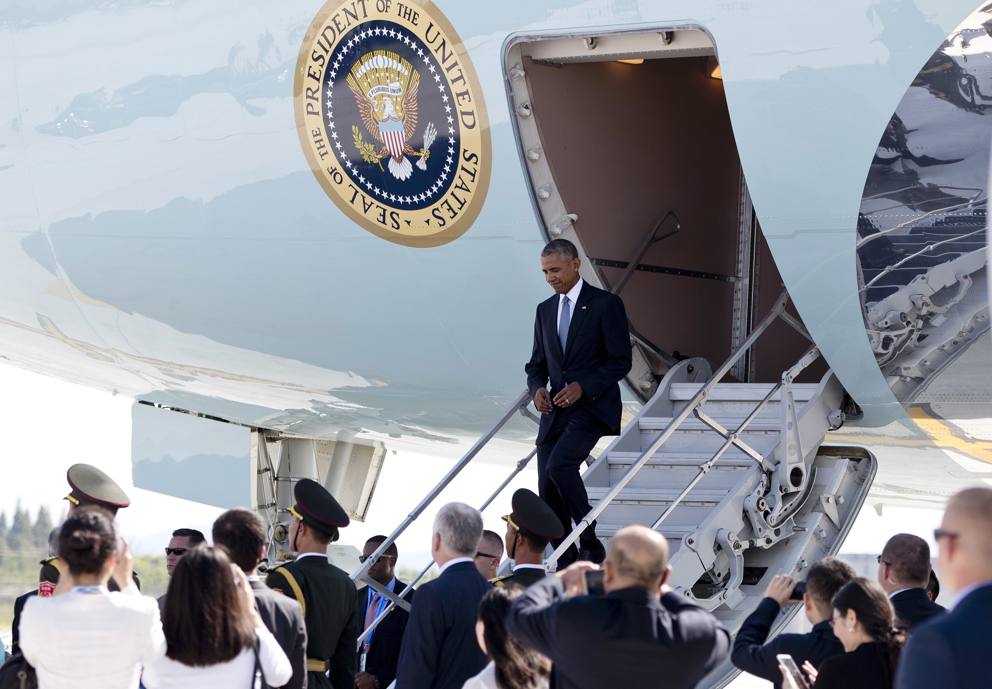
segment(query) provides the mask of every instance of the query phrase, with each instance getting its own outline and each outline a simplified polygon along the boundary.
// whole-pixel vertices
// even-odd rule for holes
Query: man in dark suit
[[[667,563],[669,549],[663,536],[644,526],[632,526],[621,529],[611,541],[604,567],[604,596],[585,596],[585,572],[599,567],[587,562],[578,563],[526,589],[514,603],[507,617],[508,633],[524,645],[552,659],[552,689],[601,689],[605,687],[665,687],[669,689],[691,689],[730,654],[730,635],[712,615],[673,590],[666,583],[671,571]]]
[[[536,408],[542,415],[537,440],[539,493],[559,517],[566,535],[591,510],[586,491],[580,476],[580,468],[600,437],[620,433],[621,405],[619,382],[631,369],[631,347],[627,316],[622,302],[618,297],[584,282],[579,275],[580,260],[575,246],[567,240],[555,239],[541,253],[542,270],[555,295],[537,306],[532,357],[525,367],[529,390]],[[581,535],[579,553],[573,547],[559,559],[558,566],[563,567],[579,558],[601,563],[606,552],[596,536],[594,522]]]
[[[544,562],[544,552],[550,541],[562,535],[562,526],[558,518],[546,503],[536,494],[525,488],[516,490],[512,497],[512,512],[502,518],[507,522],[506,540],[508,556],[514,563],[511,573],[505,576],[496,578],[492,582],[495,587],[525,588],[544,579],[548,575]]]
[[[477,674],[485,667],[487,660],[477,643],[475,631],[478,606],[483,596],[492,587],[477,571],[474,561],[483,528],[481,515],[473,507],[460,503],[450,503],[441,508],[435,520],[432,541],[432,555],[440,570],[438,578],[418,588],[402,643],[396,683],[397,689],[461,689],[466,680]]]
[[[296,601],[272,590],[261,581],[257,574],[257,567],[266,558],[267,532],[265,523],[257,513],[244,509],[232,509],[222,514],[213,524],[212,535],[215,546],[225,551],[229,558],[244,571],[252,588],[260,617],[289,659],[293,669],[292,677],[285,687],[289,689],[301,689],[307,686],[306,656],[307,638],[305,623],[302,609]]]
[[[377,625],[363,643],[360,649],[358,671],[355,677],[354,689],[386,689],[395,679],[401,644],[409,616],[405,610],[397,607]],[[395,573],[398,551],[394,542],[368,571],[368,576],[398,596],[408,587],[396,578]],[[359,617],[360,629],[365,632],[387,608],[390,601],[369,586],[358,590],[356,613]],[[380,535],[371,537],[366,543],[360,560],[363,564],[385,540],[385,536]],[[411,590],[404,598],[408,601],[413,602],[415,591]]]
[[[808,660],[817,670],[826,659],[845,653],[843,646],[833,633],[831,600],[844,585],[856,577],[855,571],[847,564],[835,558],[828,557],[813,564],[807,573],[802,601],[807,619],[813,626],[811,632],[804,634],[780,634],[771,641],[766,641],[782,607],[797,602],[791,599],[797,583],[792,577],[781,575],[773,577],[763,598],[753,613],[745,619],[734,641],[731,659],[736,668],[770,681],[776,689],[781,689],[783,679],[776,656],[780,654],[790,654],[800,667]]]
[[[312,689],[352,689],[357,662],[358,626],[355,610],[357,592],[354,583],[346,573],[329,562],[327,554],[328,545],[339,538],[339,529],[349,525],[349,515],[322,485],[310,479],[300,479],[294,487],[295,505],[289,510],[293,517],[289,534],[290,548],[298,554],[296,560],[275,568],[267,575],[266,584],[276,591],[296,600],[302,608],[307,630],[307,654],[308,686]]]
[[[915,535],[902,533],[893,536],[885,545],[878,559],[879,567],[877,576],[879,584],[889,596],[895,612],[897,626],[903,629],[909,630],[934,616],[946,612],[942,606],[931,601],[926,590],[931,572],[930,550],[926,541]]]
[[[938,567],[944,582],[956,595],[947,614],[936,616],[915,628],[901,654],[895,689],[984,689],[990,686],[989,672],[985,662],[989,647],[988,631],[992,610],[992,488],[976,487],[961,491],[949,500],[941,525],[933,534],[939,548]]]

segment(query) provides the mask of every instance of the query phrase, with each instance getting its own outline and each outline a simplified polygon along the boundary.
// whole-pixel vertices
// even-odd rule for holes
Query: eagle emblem
[[[425,130],[422,148],[418,152],[408,144],[415,134],[418,122],[417,103],[420,75],[407,60],[392,51],[376,50],[363,55],[354,62],[347,77],[347,83],[354,96],[362,122],[366,130],[379,145],[366,142],[357,125],[352,127],[355,146],[366,163],[375,164],[383,171],[382,160],[387,158],[388,171],[398,180],[408,180],[413,173],[410,157],[418,157],[417,168],[427,170],[426,162],[430,155],[430,147],[436,136],[436,128],[430,122]]]

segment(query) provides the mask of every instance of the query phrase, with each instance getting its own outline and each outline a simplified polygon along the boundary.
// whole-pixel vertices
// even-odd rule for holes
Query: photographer
[[[782,677],[776,655],[789,654],[800,667],[808,660],[816,669],[828,658],[844,653],[844,648],[831,629],[832,612],[831,600],[842,587],[857,576],[848,564],[834,558],[824,558],[809,569],[802,595],[792,596],[798,585],[792,577],[781,575],[775,576],[769,585],[765,596],[756,609],[744,622],[735,640],[731,657],[733,664],[741,670],[772,682],[777,689],[782,687]],[[813,628],[808,634],[780,634],[770,642],[765,643],[776,619],[783,606],[800,602]]]
[[[598,689],[604,687],[654,687],[662,680],[667,689],[690,689],[727,657],[730,644],[729,632],[709,613],[669,588],[668,544],[662,535],[644,526],[631,526],[622,529],[612,538],[603,568],[604,596],[588,596],[586,574],[599,568],[590,562],[580,562],[529,587],[512,605],[506,621],[508,633],[524,646],[552,659],[555,689]]]

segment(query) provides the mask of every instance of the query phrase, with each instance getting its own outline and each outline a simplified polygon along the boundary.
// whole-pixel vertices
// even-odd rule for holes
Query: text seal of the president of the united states
[[[336,0],[325,4],[307,30],[298,59],[293,93],[299,137],[312,171],[328,196],[355,222],[380,237],[408,246],[429,247],[452,241],[466,231],[480,211],[488,189],[491,166],[491,141],[481,88],[462,42],[442,13],[431,2],[386,0]]]

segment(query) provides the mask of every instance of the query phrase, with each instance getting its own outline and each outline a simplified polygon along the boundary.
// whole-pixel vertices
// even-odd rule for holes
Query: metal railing
[[[659,435],[628,469],[620,479],[556,548],[549,558],[548,563],[555,563],[574,544],[578,541],[581,535],[619,495],[643,467],[685,422],[690,416],[694,416],[724,438],[724,442],[711,459],[699,466],[697,474],[653,524],[655,529],[669,516],[728,449],[732,446],[740,450],[767,472],[773,472],[776,467],[770,466],[763,456],[742,440],[742,434],[759,413],[783,386],[791,386],[791,376],[787,381],[785,375],[736,429],[731,432],[702,411],[702,407],[711,391],[754,344],[775,320],[780,318],[808,339],[808,335],[800,322],[785,311],[790,300],[784,291],[770,311],[754,329],[748,337],[715,372]],[[640,418],[652,406],[653,398],[627,428],[636,428]],[[799,362],[806,361],[810,352],[817,350],[814,346]],[[661,387],[657,394],[666,394],[666,389]]]
[[[375,563],[411,524],[418,519],[451,482],[468,466],[479,453],[518,412],[534,421],[539,420],[526,409],[531,400],[529,392],[523,391],[507,409],[494,426],[476,441],[472,446],[405,518],[401,523],[379,546],[351,576],[353,581],[365,583],[391,601],[387,607],[358,639],[359,645],[365,641],[379,623],[397,606],[409,611],[409,603],[405,598],[407,593],[413,590],[435,563],[430,562],[399,596],[368,576],[368,571]],[[536,454],[536,447],[517,462],[512,472],[490,495],[479,508],[480,512],[484,511],[526,467]]]

